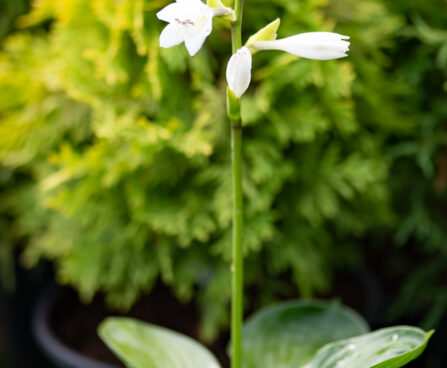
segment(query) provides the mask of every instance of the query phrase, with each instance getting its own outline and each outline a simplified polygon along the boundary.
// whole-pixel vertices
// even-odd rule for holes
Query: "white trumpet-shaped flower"
[[[240,48],[237,52],[233,54],[228,63],[226,72],[226,76],[229,88],[233,92],[236,97],[240,98],[247,89],[250,83],[251,79],[252,58],[250,50],[246,46]]]
[[[271,41],[261,41],[255,42],[253,46],[255,50],[281,50],[305,58],[319,60],[326,60],[342,58],[347,56],[347,52],[349,49],[350,42],[346,41],[350,38],[336,33],[324,32],[311,32],[297,35],[282,39]]]
[[[225,8],[212,8],[203,3],[201,0],[176,0],[176,2],[170,4],[157,13],[157,17],[161,20],[169,23],[164,29],[160,35],[160,46],[166,48],[172,47],[184,42],[188,51],[191,56],[195,55],[200,49],[212,30],[212,21],[214,16],[224,15],[228,10]]]

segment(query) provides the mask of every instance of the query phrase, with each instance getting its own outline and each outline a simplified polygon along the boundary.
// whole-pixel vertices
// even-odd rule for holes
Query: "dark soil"
[[[80,353],[96,360],[122,367],[125,367],[108,349],[98,336],[96,331],[99,323],[109,316],[128,316],[169,328],[192,337],[198,341],[198,328],[200,320],[199,308],[192,303],[182,304],[165,287],[158,287],[148,296],[143,298],[126,314],[112,312],[106,308],[103,298],[99,297],[95,298],[91,304],[85,305],[80,302],[76,293],[70,290],[64,290],[59,297],[51,311],[50,318],[51,328],[63,343]],[[223,367],[229,367],[229,361],[225,351],[228,340],[228,333],[223,333],[216,342],[208,347],[220,361]]]

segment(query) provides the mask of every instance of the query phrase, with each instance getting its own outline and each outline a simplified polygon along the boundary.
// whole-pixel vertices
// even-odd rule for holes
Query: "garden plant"
[[[213,17],[212,32],[193,58],[183,46],[160,48],[160,35],[167,24],[155,15],[172,0],[0,0],[0,287],[14,291],[14,253],[27,268],[47,258],[52,263],[58,283],[74,286],[83,302],[89,303],[95,295],[103,294],[109,307],[125,311],[153,289],[165,284],[180,302],[193,302],[200,317],[195,336],[208,345],[230,326],[229,302],[231,298],[232,192],[230,128],[226,114],[226,69],[231,47],[231,20],[217,14]],[[246,315],[276,301],[300,297],[337,295],[363,313],[374,327],[405,322],[436,330],[428,351],[415,363],[427,368],[445,367],[441,321],[447,306],[446,268],[447,256],[447,157],[446,116],[447,44],[445,0],[422,2],[418,0],[250,0],[246,5],[242,30],[244,42],[276,18],[280,18],[279,39],[313,31],[329,31],[349,35],[352,45],[347,58],[330,61],[309,60],[281,51],[257,51],[252,57],[251,85],[240,100],[243,125],[244,273]],[[365,290],[357,285],[364,272],[373,271],[387,297],[381,316],[369,316]],[[244,344],[255,352],[257,325],[263,314],[250,318],[243,329]],[[300,346],[318,328],[289,328],[300,333],[286,337]],[[347,270],[354,295],[339,294],[338,277]],[[353,327],[352,336],[365,331],[365,323]],[[272,329],[285,330],[286,323],[271,323]],[[331,302],[322,306],[351,312]],[[316,353],[315,347],[299,355],[306,358]],[[234,10],[234,2],[225,0],[222,5]],[[272,346],[280,337],[272,332]],[[263,363],[273,366],[264,354]]]
[[[159,19],[168,23],[160,35],[160,47],[170,48],[184,42],[189,54],[194,57],[212,31],[214,17],[220,17],[231,24],[232,54],[226,69],[227,89],[227,114],[231,129],[233,228],[231,263],[232,285],[231,334],[230,356],[232,368],[250,367],[359,368],[375,367],[396,368],[403,366],[420,355],[425,348],[433,332],[425,332],[418,328],[406,326],[392,327],[370,332],[367,323],[359,316],[348,308],[338,304],[313,301],[285,302],[263,309],[248,320],[242,329],[244,292],[243,273],[243,167],[242,135],[244,121],[241,117],[240,99],[250,86],[252,71],[252,56],[263,50],[281,50],[300,57],[318,60],[338,59],[347,56],[349,37],[329,32],[312,32],[276,39],[281,20],[275,20],[254,34],[242,46],[243,0],[223,4],[220,0],[209,0],[207,5],[200,0],[178,0],[156,13]],[[219,367],[219,363],[207,349],[188,337],[164,328],[125,318],[108,318],[99,328],[100,335],[112,350],[130,367],[138,368],[165,367]]]
[[[230,297],[228,261],[231,255],[231,182],[223,83],[230,39],[228,25],[217,16],[204,48],[191,59],[183,47],[159,48],[159,35],[163,25],[154,15],[168,2],[95,0],[37,1],[27,13],[28,1],[3,0],[0,64],[0,146],[1,280],[7,288],[12,289],[11,252],[14,246],[21,249],[21,262],[31,267],[44,257],[53,261],[58,281],[76,287],[83,301],[89,302],[96,293],[103,292],[110,307],[128,308],[160,279],[183,301],[194,298],[202,312],[200,339],[210,342],[228,323],[226,304]],[[244,15],[244,33],[249,35],[280,15],[283,36],[315,30],[339,30],[356,41],[348,59],[318,63],[281,52],[259,52],[253,60],[255,67],[251,91],[241,101],[244,122],[245,284],[257,292],[251,295],[247,309],[253,309],[277,299],[328,293],[337,270],[368,266],[368,250],[387,254],[381,276],[401,279],[403,284],[393,309],[393,318],[426,309],[423,325],[429,330],[438,324],[446,305],[445,273],[447,228],[442,212],[445,205],[445,110],[443,81],[447,72],[444,0],[425,5],[417,1],[347,0],[332,2],[317,0],[287,0],[280,4],[257,0]]]

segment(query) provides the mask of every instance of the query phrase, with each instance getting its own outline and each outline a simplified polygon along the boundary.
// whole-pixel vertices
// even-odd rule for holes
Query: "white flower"
[[[226,72],[226,76],[229,88],[235,95],[236,97],[240,98],[247,89],[250,83],[251,79],[252,58],[250,50],[245,46],[236,51],[235,55],[233,54],[228,63]]]
[[[166,48],[172,47],[184,42],[188,51],[191,56],[195,55],[201,48],[205,40],[212,31],[212,21],[214,16],[226,14],[227,10],[219,8],[211,8],[203,3],[201,0],[176,0],[176,2],[168,5],[156,14],[159,19],[169,23],[164,29],[160,35],[160,46]]]
[[[349,37],[334,33],[326,32],[311,32],[297,35],[282,39],[271,41],[259,41],[254,43],[253,47],[257,50],[282,50],[298,56],[310,59],[323,60],[337,59],[347,56],[346,52],[349,51],[350,42],[346,41]]]

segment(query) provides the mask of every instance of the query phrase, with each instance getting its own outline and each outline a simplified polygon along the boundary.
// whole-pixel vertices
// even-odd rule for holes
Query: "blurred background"
[[[108,313],[129,313],[191,334],[211,346],[215,352],[224,351],[228,335],[230,286],[228,265],[231,243],[231,191],[228,124],[225,117],[225,68],[230,52],[230,33],[227,25],[216,18],[213,33],[197,56],[190,58],[183,45],[169,49],[158,48],[158,36],[164,25],[154,15],[168,0],[0,0],[0,367],[51,367],[40,351],[31,332],[35,307],[49,296],[55,300],[51,319],[59,338],[92,358],[113,362],[94,338],[86,338],[83,333],[94,335],[96,323]],[[347,59],[325,62],[310,61],[280,52],[255,54],[252,86],[243,98],[244,140],[245,247],[246,261],[246,314],[275,301],[300,297],[338,298],[364,315],[374,329],[393,324],[411,324],[437,331],[425,354],[410,367],[446,368],[447,320],[447,0],[247,0],[244,18],[244,39],[276,18],[281,17],[280,37],[308,31],[333,31],[351,36],[351,52]]]

